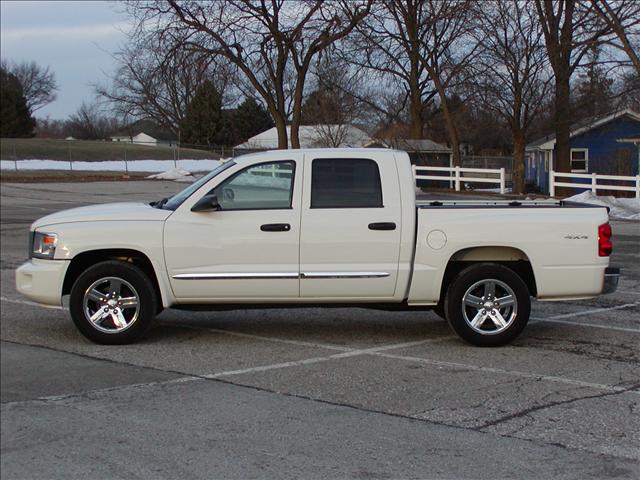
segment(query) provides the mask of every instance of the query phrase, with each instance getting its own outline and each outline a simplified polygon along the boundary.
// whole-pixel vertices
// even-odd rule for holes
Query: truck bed
[[[443,276],[449,262],[474,262],[491,261],[520,262],[530,265],[536,284],[534,296],[541,300],[551,300],[589,298],[599,294],[603,287],[604,271],[608,264],[608,257],[598,257],[598,226],[608,222],[606,207],[559,200],[501,200],[428,199],[416,201],[416,245],[409,296],[409,304],[429,304],[440,300]]]
[[[477,200],[455,199],[435,199],[424,200],[416,199],[416,206],[418,209],[437,208],[530,208],[534,207],[541,208],[557,208],[561,207],[568,208],[606,208],[601,206],[561,200],[546,199],[540,200]]]

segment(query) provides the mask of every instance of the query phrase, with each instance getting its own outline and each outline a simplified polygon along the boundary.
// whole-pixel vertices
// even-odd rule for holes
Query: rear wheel
[[[152,282],[141,269],[127,262],[115,261],[105,261],[88,268],[78,277],[71,290],[69,305],[70,313],[75,325],[85,337],[97,343],[106,344],[124,344],[133,342],[141,338],[152,325],[156,309],[156,293]]]
[[[434,308],[433,306],[432,312],[434,313],[442,319],[446,320],[446,316],[443,303],[438,303]]]
[[[478,346],[488,347],[505,345],[517,337],[527,324],[530,313],[530,298],[527,286],[515,272],[501,265],[488,263],[474,265],[460,272],[450,285],[446,294],[444,306],[448,321],[455,332],[468,342]]]

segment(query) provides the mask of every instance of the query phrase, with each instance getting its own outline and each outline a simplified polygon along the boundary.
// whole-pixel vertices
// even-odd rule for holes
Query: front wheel
[[[94,342],[102,344],[127,344],[140,339],[152,325],[156,309],[156,293],[152,282],[141,269],[130,263],[119,261],[105,261],[90,267],[79,276],[72,287],[69,304],[70,313],[74,323],[83,335]]]
[[[497,264],[486,263],[471,266],[461,271],[449,286],[445,299],[444,307],[451,327],[463,339],[477,346],[488,347],[502,346],[510,342],[520,334],[528,322],[530,311],[530,298],[527,286],[517,274],[508,268]]]

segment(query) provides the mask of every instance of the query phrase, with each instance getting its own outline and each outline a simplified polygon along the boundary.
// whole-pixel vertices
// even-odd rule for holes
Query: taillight
[[[598,252],[599,256],[603,257],[610,256],[613,247],[611,239],[612,234],[612,230],[610,224],[606,223],[599,226],[598,229]]]

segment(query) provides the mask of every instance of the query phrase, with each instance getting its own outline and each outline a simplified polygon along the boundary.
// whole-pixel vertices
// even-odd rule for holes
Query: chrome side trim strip
[[[386,272],[306,272],[301,274],[301,278],[306,279],[334,279],[357,278],[382,278],[391,276]]]
[[[300,274],[291,272],[277,273],[269,273],[240,272],[238,273],[204,273],[182,274],[173,275],[171,278],[181,280],[228,280],[267,279],[298,279]]]
[[[386,272],[307,272],[299,274],[293,272],[273,273],[269,272],[263,273],[243,272],[237,273],[207,273],[177,274],[172,276],[173,279],[182,280],[225,280],[270,279],[337,279],[360,278],[383,278],[391,276]]]

